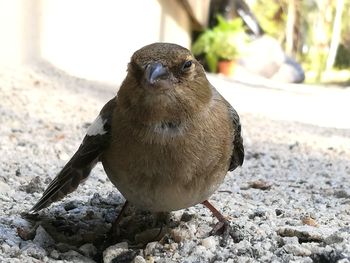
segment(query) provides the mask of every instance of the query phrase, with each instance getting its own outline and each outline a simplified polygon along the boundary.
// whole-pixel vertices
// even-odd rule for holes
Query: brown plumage
[[[189,50],[175,44],[163,43],[155,43],[144,47],[134,53],[128,66],[128,73],[116,97],[107,103],[96,120],[89,129],[79,149],[68,163],[52,182],[39,201],[31,210],[35,212],[49,205],[75,189],[81,180],[87,177],[96,162],[101,161],[108,177],[128,201],[139,208],[157,212],[162,211],[172,211],[192,206],[203,202],[210,197],[222,182],[227,173],[243,163],[244,155],[239,118],[236,112],[208,81],[202,66],[195,59]]]

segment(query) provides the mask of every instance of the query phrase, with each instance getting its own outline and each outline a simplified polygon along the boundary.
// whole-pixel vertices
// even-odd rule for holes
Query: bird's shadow
[[[54,249],[63,254],[71,249],[81,254],[80,247],[85,244],[92,244],[97,250],[93,258],[96,262],[103,262],[103,251],[108,247],[114,244],[122,242],[127,242],[130,248],[138,249],[144,247],[147,243],[159,240],[166,237],[170,229],[176,227],[178,223],[170,218],[170,214],[163,215],[160,221],[159,216],[146,211],[142,211],[130,206],[125,211],[121,219],[118,224],[117,231],[111,232],[113,222],[123,206],[123,202],[115,203],[111,204],[98,195],[94,195],[87,203],[73,200],[57,204],[37,214],[29,214],[27,213],[22,215],[32,226],[28,229],[17,229],[18,235],[24,240],[31,240],[35,238],[37,229],[40,225],[51,236],[54,242],[49,246],[44,248],[49,255]]]

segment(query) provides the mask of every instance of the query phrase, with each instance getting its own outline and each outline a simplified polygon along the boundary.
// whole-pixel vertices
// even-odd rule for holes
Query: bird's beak
[[[166,67],[164,67],[161,63],[157,62],[156,63],[152,63],[148,64],[145,71],[145,75],[147,80],[150,84],[154,84],[155,83],[159,80],[162,79],[166,79],[169,75],[169,73]]]

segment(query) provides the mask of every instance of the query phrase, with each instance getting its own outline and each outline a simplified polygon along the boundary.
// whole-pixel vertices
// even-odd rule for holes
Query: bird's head
[[[153,43],[138,50],[132,55],[131,60],[128,66],[128,74],[121,87],[118,96],[124,97],[129,106],[136,107],[139,109],[143,108],[144,111],[151,110],[152,114],[165,112],[169,113],[175,111],[180,114],[181,112],[191,114],[196,111],[199,111],[209,103],[212,95],[211,87],[206,77],[205,72],[201,64],[197,61],[189,50],[179,45],[168,43]]]
[[[131,75],[136,78],[142,88],[143,88],[150,92],[163,92],[170,89],[181,88],[181,85],[187,82],[192,82],[195,77],[201,77],[205,76],[202,66],[197,62],[189,50],[176,44],[164,43],[153,43],[155,44],[148,45],[140,49],[134,53],[129,64],[128,70]]]

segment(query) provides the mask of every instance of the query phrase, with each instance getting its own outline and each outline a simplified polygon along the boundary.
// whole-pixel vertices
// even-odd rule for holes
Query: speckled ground
[[[350,130],[307,124],[307,119],[300,118],[302,123],[287,117],[283,120],[283,111],[275,118],[271,112],[257,109],[255,99],[243,96],[248,88],[252,94],[271,94],[265,87],[248,87],[242,83],[218,81],[219,85],[225,84],[226,93],[236,101],[242,121],[246,152],[246,159],[243,167],[228,175],[224,183],[210,200],[237,226],[244,238],[240,243],[234,243],[230,240],[226,246],[221,247],[219,237],[208,235],[216,221],[202,205],[172,213],[165,218],[166,225],[155,224],[154,215],[131,208],[127,211],[120,224],[118,240],[111,242],[106,242],[106,235],[124,200],[104,174],[101,165],[97,166],[87,181],[68,197],[44,210],[37,216],[29,218],[24,215],[40,196],[46,186],[78,147],[88,125],[95,117],[106,101],[114,95],[117,87],[75,78],[55,69],[39,66],[28,68],[0,68],[0,154],[1,158],[0,181],[0,262],[325,262],[350,262]],[[305,93],[302,105],[294,105],[309,112],[307,100],[314,99]],[[350,122],[345,109],[335,113],[337,118]],[[285,100],[287,91],[282,89],[272,96],[277,101],[280,93]],[[216,86],[216,77],[210,78]],[[315,116],[316,120],[323,117]]]

